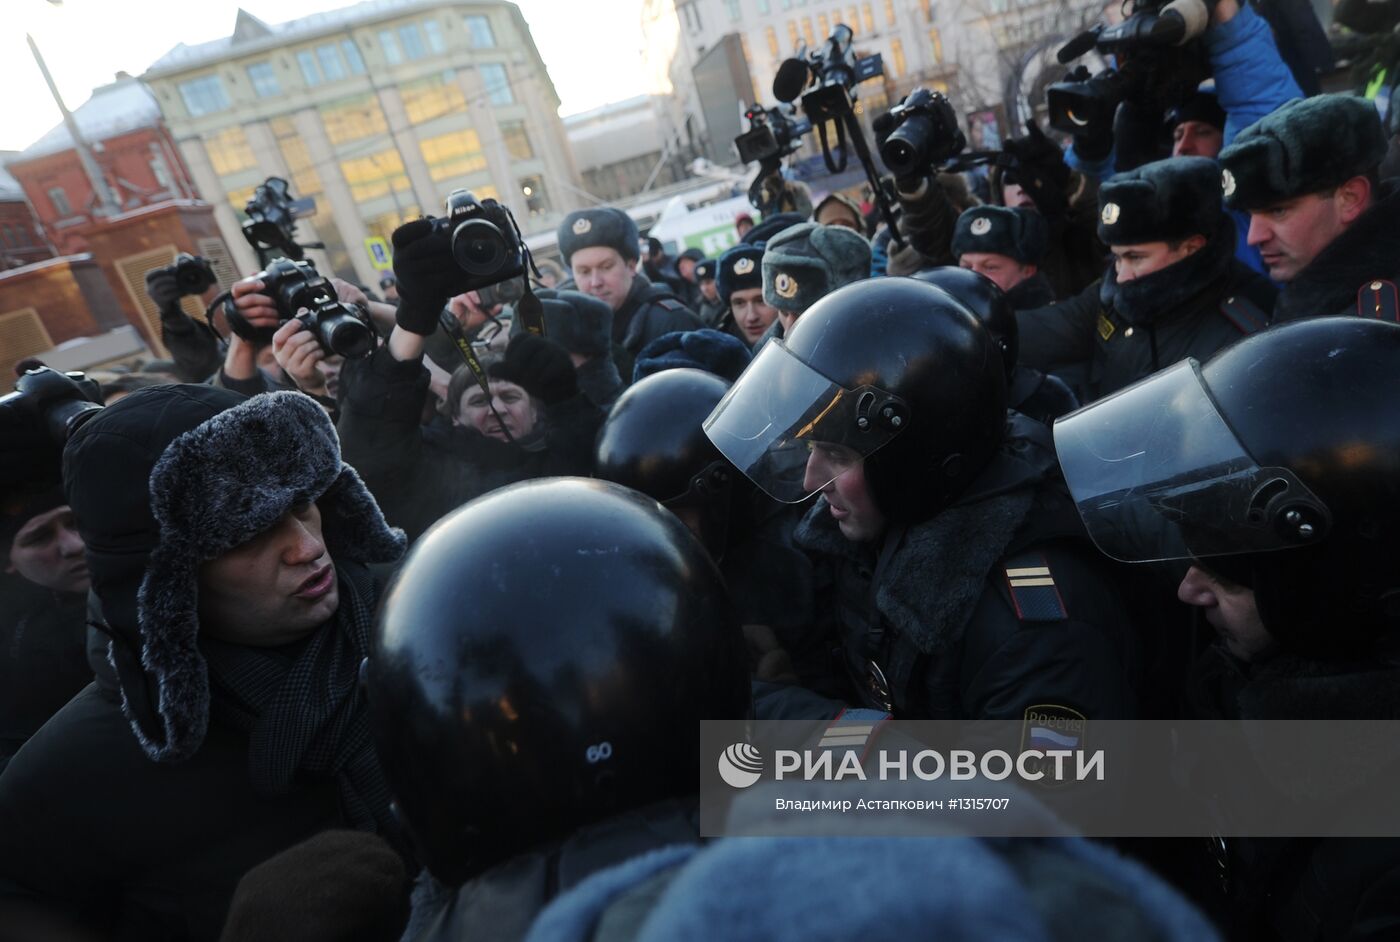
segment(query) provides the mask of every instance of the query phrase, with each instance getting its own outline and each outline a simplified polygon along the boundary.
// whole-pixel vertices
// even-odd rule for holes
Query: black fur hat
[[[1176,157],[1143,165],[1133,170],[1114,175],[1100,186],[1098,236],[1105,245],[1131,245],[1151,242],[1180,240],[1193,235],[1211,236],[1217,229],[1222,212],[1221,172],[1215,161],[1201,157]]]
[[[198,567],[268,529],[298,501],[314,500],[321,511],[323,537],[333,561],[386,562],[399,558],[406,544],[402,531],[391,529],[357,473],[341,461],[338,437],[324,409],[300,392],[268,393],[248,399],[210,386],[154,386],[129,395],[85,424],[68,443],[64,457],[65,487],[86,545],[95,590],[112,637],[108,655],[119,679],[124,711],[143,750],[154,761],[180,761],[193,755],[203,742],[208,723],[209,689],[207,665],[198,647]]]
[[[1038,264],[1046,251],[1048,232],[1044,217],[1035,211],[998,206],[984,205],[965,210],[957,219],[951,245],[954,256],[959,258],[966,253],[984,253],[1008,256],[1024,265]]]
[[[599,207],[575,211],[567,215],[558,227],[557,236],[561,256],[565,266],[570,266],[573,253],[581,249],[598,246],[614,248],[627,261],[639,260],[640,254],[640,236],[635,221],[622,210],[611,207]]]
[[[1226,202],[1233,209],[1248,210],[1257,209],[1302,195],[1331,189],[1347,180],[1376,170],[1387,153],[1387,142],[1378,111],[1370,101],[1353,95],[1329,94],[1293,100],[1241,131],[1219,156]]]

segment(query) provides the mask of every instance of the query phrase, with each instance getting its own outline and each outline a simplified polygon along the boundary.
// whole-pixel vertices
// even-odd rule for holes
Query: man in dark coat
[[[1388,148],[1378,112],[1371,102],[1355,96],[1333,94],[1292,101],[1244,130],[1221,154],[1225,199],[1232,208],[1249,212],[1249,244],[1258,248],[1272,278],[1284,285],[1272,313],[1276,322],[1314,316],[1349,314],[1400,322],[1400,240],[1395,223],[1400,210],[1400,185],[1379,179],[1379,168]]]
[[[1115,256],[1102,280],[1075,297],[1051,306],[1018,312],[1022,363],[1039,369],[1060,372],[1077,365],[1087,371],[1084,388],[1075,390],[1082,402],[1100,398],[1190,355],[1203,359],[1230,343],[1266,327],[1275,292],[1270,283],[1235,259],[1233,221],[1222,209],[1219,166],[1206,158],[1184,157],[1151,163],[1109,179],[1099,190],[1099,235]]]
[[[389,529],[355,471],[342,463],[333,427],[321,406],[297,392],[251,398],[208,386],[159,386],[138,391],[92,417],[71,436],[64,455],[64,486],[85,545],[111,668],[48,721],[0,774],[0,897],[28,900],[76,916],[107,937],[121,939],[216,938],[237,880],[250,866],[328,827],[384,830],[389,823],[389,794],[370,742],[367,709],[357,681],[379,592],[363,563],[392,561],[403,551],[403,534]]]

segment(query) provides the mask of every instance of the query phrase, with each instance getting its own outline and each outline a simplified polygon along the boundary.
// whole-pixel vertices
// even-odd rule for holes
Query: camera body
[[[947,98],[943,94],[918,87],[901,103],[891,108],[877,128],[880,156],[886,167],[898,177],[906,177],[940,165],[961,153],[966,147],[966,137],[958,127],[956,114]]]
[[[452,260],[467,277],[459,282],[458,293],[480,289],[525,275],[525,246],[510,211],[493,199],[479,200],[467,189],[458,189],[451,192],[445,202],[445,215],[434,221],[435,230],[449,232]]]
[[[750,130],[736,137],[734,143],[740,159],[745,163],[779,160],[797,151],[801,144],[801,137],[812,129],[811,121],[797,117],[794,106],[784,104],[765,110],[756,106],[745,113],[745,117],[750,121]]]
[[[375,346],[375,336],[367,315],[359,306],[340,301],[329,281],[318,273],[313,263],[307,260],[278,259],[257,276],[264,282],[263,292],[272,298],[282,323],[295,318],[313,331],[326,354],[352,358],[363,358],[371,354]],[[243,339],[262,344],[270,342],[276,328],[256,328],[249,323],[231,302],[224,307],[231,331]]]
[[[202,295],[218,282],[208,259],[182,252],[176,256],[176,261],[165,269],[173,274],[181,295]]]
[[[55,480],[60,476],[62,451],[70,433],[104,406],[99,383],[78,372],[61,373],[46,366],[24,373],[16,383],[14,392],[0,397],[0,442],[4,443],[6,459],[0,462],[0,484],[7,488],[23,486],[46,480]]]

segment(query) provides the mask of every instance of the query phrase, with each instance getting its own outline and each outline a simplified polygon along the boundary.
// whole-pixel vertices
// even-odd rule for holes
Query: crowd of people
[[[1163,118],[1150,146],[1096,133],[1059,145],[1036,128],[1008,142],[980,203],[963,178],[931,169],[896,181],[900,239],[843,193],[798,212],[736,218],[735,245],[713,259],[689,248],[673,259],[620,208],[578,209],[558,226],[559,255],[514,302],[462,284],[446,228],[416,219],[394,232],[394,271],[372,292],[335,278],[338,299],[361,306],[375,334],[368,357],[344,359],[278,305],[259,272],[236,282],[207,325],[185,316],[169,270],[147,276],[171,357],[104,385],[101,400],[61,373],[3,415],[34,427],[5,435],[0,641],[0,937],[90,939],[595,939],[916,937],[936,931],[956,938],[1381,939],[1400,934],[1400,843],[1390,837],[1203,840],[700,838],[696,800],[701,720],[882,718],[1123,720],[1400,719],[1400,426],[1391,413],[1400,361],[1400,185],[1381,171],[1393,138],[1372,100],[1338,93],[1303,98],[1265,23],[1249,6],[1217,0],[1206,37],[1215,83]],[[48,412],[67,396],[83,404],[56,442]],[[227,310],[263,339],[226,329]]]

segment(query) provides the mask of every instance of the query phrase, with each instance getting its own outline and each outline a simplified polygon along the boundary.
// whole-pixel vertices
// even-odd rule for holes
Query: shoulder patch
[[[1221,314],[1243,334],[1250,335],[1264,330],[1269,324],[1268,316],[1247,299],[1237,296],[1231,296],[1222,301],[1219,309]]]
[[[670,297],[663,297],[655,300],[654,303],[658,306],[670,311],[688,311],[684,304]]]
[[[1116,330],[1115,324],[1108,320],[1107,316],[1101,311],[1098,316],[1097,323],[1097,330],[1101,340],[1105,341],[1109,340]]]
[[[1064,621],[1069,617],[1053,575],[1043,555],[1039,553],[1025,553],[1003,560],[1004,572],[1012,603],[1018,618],[1024,622],[1043,622]]]
[[[1364,284],[1358,292],[1357,312],[1358,316],[1396,323],[1400,323],[1400,294],[1395,283],[1389,280],[1376,280]]]
[[[1023,714],[1022,750],[1084,749],[1087,730],[1087,720],[1084,714],[1068,706],[1057,704],[1036,704],[1026,708]]]

